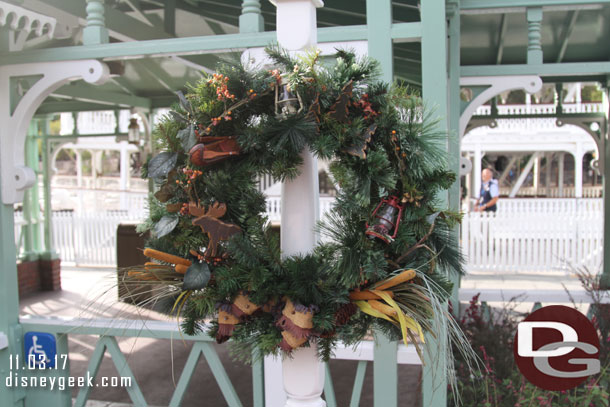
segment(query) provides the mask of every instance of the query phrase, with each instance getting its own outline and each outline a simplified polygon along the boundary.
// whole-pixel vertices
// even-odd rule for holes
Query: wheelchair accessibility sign
[[[27,332],[24,336],[24,347],[26,362],[29,367],[42,368],[54,368],[56,363],[57,357],[56,340],[53,334],[40,332]]]

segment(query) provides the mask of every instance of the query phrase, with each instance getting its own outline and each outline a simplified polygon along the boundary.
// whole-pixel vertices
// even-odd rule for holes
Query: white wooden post
[[[129,183],[129,178],[130,168],[129,161],[130,153],[127,149],[128,144],[124,141],[121,142],[120,157],[120,193],[120,209],[124,210],[128,209],[128,205],[126,193]]]
[[[582,198],[582,185],[583,181],[582,164],[584,153],[582,145],[579,141],[576,145],[576,151],[573,153],[575,174],[574,183],[575,198]]]
[[[82,180],[83,182],[82,175],[82,154],[80,150],[79,149],[75,149],[76,159],[76,166],[77,182],[77,186],[78,188],[82,188]]]
[[[533,174],[533,183],[534,195],[537,196],[538,194],[539,187],[540,169],[540,154],[538,154],[535,159],[534,163]]]
[[[482,163],[482,154],[481,149],[479,145],[477,145],[474,154],[474,162],[473,169],[474,167],[473,182],[473,190],[475,198],[480,198],[481,181]]]
[[[558,161],[558,196],[559,198],[563,198],[564,194],[564,189],[563,191],[564,183],[564,170],[565,152],[564,154],[563,152],[559,154]]]
[[[551,153],[547,153],[546,156],[546,178],[545,182],[546,190],[546,197],[549,198],[551,197],[551,192],[552,184],[551,180],[552,170],[553,154]]]
[[[282,184],[281,245],[284,257],[311,252],[318,240],[314,228],[319,216],[319,194],[317,158],[307,149],[302,152],[303,163],[298,177]],[[285,397],[277,387],[265,380],[266,407],[279,407],[284,399],[285,406],[314,407],[325,407],[326,403],[321,398],[324,382],[324,365],[317,359],[315,346],[310,348],[300,348],[294,351],[291,358],[284,358],[282,365]],[[277,7],[276,20],[278,44],[290,51],[297,52],[316,45],[317,39],[316,8],[324,6],[322,0],[269,0]],[[266,378],[277,377],[278,363],[268,359],[265,363],[265,368],[273,369]]]

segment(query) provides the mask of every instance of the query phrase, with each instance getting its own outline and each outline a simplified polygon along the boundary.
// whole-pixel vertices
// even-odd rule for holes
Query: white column
[[[538,194],[539,187],[540,165],[540,155],[537,155],[535,161],[534,160],[533,177],[533,183],[534,195],[537,196]]]
[[[128,143],[122,140],[121,144],[120,157],[120,183],[119,187],[120,191],[120,210],[128,210],[128,200],[126,194],[128,187],[130,167],[129,164],[129,158],[130,154],[127,150]]]
[[[564,193],[563,189],[564,185],[564,169],[565,153],[561,152],[559,155],[558,160],[558,197],[563,199]]]
[[[582,198],[582,187],[583,179],[582,166],[582,162],[584,154],[583,149],[581,143],[576,143],[576,150],[573,154],[574,158],[574,165],[575,175],[574,182],[575,198]]]
[[[282,184],[281,221],[281,246],[284,257],[299,254],[305,254],[311,251],[317,242],[317,236],[314,230],[319,211],[319,195],[317,158],[307,149],[302,152],[303,164],[298,177]],[[280,407],[283,399],[286,407],[325,407],[326,403],[321,398],[324,381],[324,366],[316,357],[316,346],[309,348],[300,348],[293,351],[292,358],[284,358],[282,365],[285,397],[273,382],[268,384],[268,379],[277,375],[279,363],[273,364],[271,358],[265,361],[265,369],[271,368],[270,373],[266,371],[265,390],[267,407]],[[317,37],[316,8],[324,6],[322,0],[270,0],[277,7],[276,18],[278,44],[295,53],[316,45]]]
[[[97,186],[97,161],[98,151],[96,150],[91,150],[91,178],[92,176],[90,188],[95,189]]]
[[[76,156],[76,168],[77,182],[77,186],[78,188],[82,188],[82,153],[77,148],[75,151],[74,149]]]
[[[546,190],[546,197],[549,198],[551,197],[551,192],[552,184],[551,180],[552,172],[553,153],[547,153],[546,156],[546,178],[545,182]]]
[[[482,153],[481,149],[478,144],[475,149],[474,155],[473,172],[474,170],[473,179],[473,187],[474,197],[478,199],[480,196],[481,183],[482,161]]]

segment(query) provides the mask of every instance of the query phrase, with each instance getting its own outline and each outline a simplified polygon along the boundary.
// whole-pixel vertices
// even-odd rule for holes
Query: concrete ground
[[[64,316],[86,318],[111,318],[167,320],[164,315],[151,311],[142,311],[135,307],[117,301],[116,278],[115,273],[106,269],[79,269],[64,267],[62,271],[62,291],[37,293],[20,299],[21,315]],[[117,338],[120,348],[124,353],[149,406],[167,406],[192,346],[190,342],[184,342],[179,339],[165,340],[142,338]],[[203,357],[197,367],[181,407],[220,406],[227,405]],[[250,366],[232,360],[228,352],[228,348],[226,344],[214,346],[244,406],[252,406],[252,376]],[[421,406],[420,386],[421,368],[404,365],[399,367],[399,406],[416,407]],[[336,360],[330,364],[338,406],[349,405],[357,362]],[[89,358],[95,346],[97,337],[84,335],[69,335],[71,377],[85,375]],[[130,397],[124,389],[93,388],[88,407],[129,407]],[[360,406],[373,406],[373,366],[369,361]],[[118,377],[117,372],[107,353],[96,377]],[[276,383],[281,389],[282,383]],[[74,389],[74,398],[78,389]]]

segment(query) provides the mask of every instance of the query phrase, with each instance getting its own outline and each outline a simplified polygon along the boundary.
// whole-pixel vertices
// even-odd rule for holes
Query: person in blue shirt
[[[481,177],[481,185],[480,196],[475,205],[474,211],[490,211],[494,212],[498,209],[496,204],[499,198],[499,190],[498,181],[493,178],[493,172],[489,169],[483,169]]]

